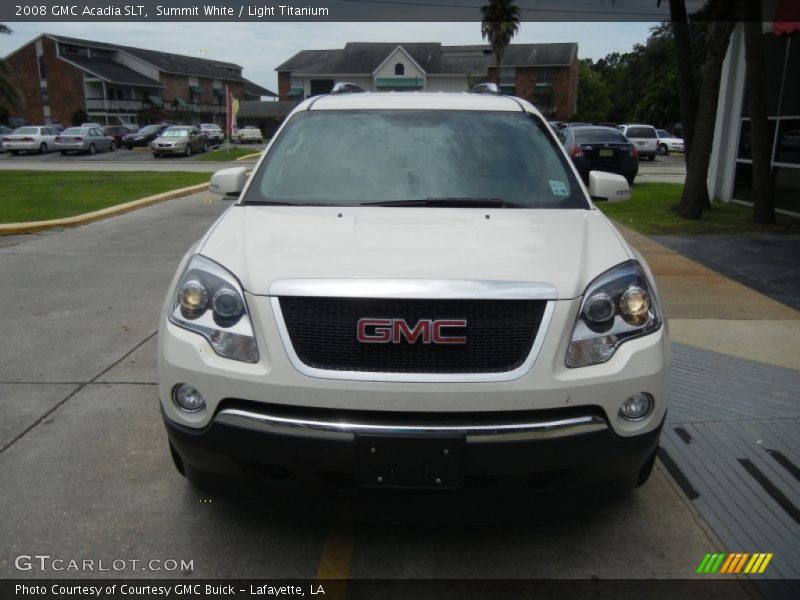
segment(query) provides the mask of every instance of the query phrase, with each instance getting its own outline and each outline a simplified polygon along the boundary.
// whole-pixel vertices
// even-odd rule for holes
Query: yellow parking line
[[[353,529],[351,525],[344,523],[332,523],[328,532],[322,551],[315,578],[317,582],[324,583],[326,600],[335,600],[344,599],[346,590],[346,582],[349,577],[353,545]]]

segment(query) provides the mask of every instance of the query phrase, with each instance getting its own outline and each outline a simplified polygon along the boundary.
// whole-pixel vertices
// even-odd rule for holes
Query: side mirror
[[[246,167],[237,167],[220,170],[212,175],[209,188],[210,192],[224,196],[230,196],[237,197],[243,189],[247,179]]]
[[[617,201],[629,199],[631,193],[629,184],[623,176],[601,171],[591,171],[589,174],[589,192],[592,199],[597,200]]]

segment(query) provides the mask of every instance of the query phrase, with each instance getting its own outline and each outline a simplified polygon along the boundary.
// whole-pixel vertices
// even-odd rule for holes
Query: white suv
[[[649,267],[594,205],[571,162],[541,114],[525,100],[488,94],[405,94],[351,93],[313,97],[299,105],[283,124],[249,177],[244,168],[227,169],[213,176],[211,190],[238,199],[185,255],[167,292],[158,337],[161,407],[176,468],[198,486],[232,477],[266,485],[295,486],[371,495],[386,489],[430,495],[509,490],[522,494],[600,485],[626,491],[648,479],[666,410],[670,346],[663,312]],[[603,189],[628,190],[623,177],[592,172],[589,191],[596,196]]]
[[[619,125],[618,128],[637,148],[640,157],[647,157],[649,161],[654,161],[659,148],[658,135],[654,126],[637,124],[629,124],[625,125]]]

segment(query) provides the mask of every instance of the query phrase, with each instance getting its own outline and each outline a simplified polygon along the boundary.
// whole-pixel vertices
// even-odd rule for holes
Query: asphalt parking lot
[[[86,575],[72,572],[19,571],[14,565],[17,555],[39,553],[67,559],[190,560],[193,568],[177,573],[126,566],[125,570],[92,576],[170,577],[425,578],[685,578],[694,576],[699,558],[721,545],[660,464],[649,482],[626,500],[598,507],[588,498],[587,510],[553,519],[542,518],[536,506],[530,506],[530,519],[511,525],[355,525],[346,513],[335,522],[298,517],[203,494],[190,487],[171,465],[158,406],[155,358],[155,333],[164,292],[182,254],[228,205],[208,193],[200,193],[79,228],[3,239],[0,249],[0,275],[10,293],[0,294],[0,325],[6,341],[0,347],[0,478],[0,500],[5,516],[0,522],[0,573],[5,578]],[[740,589],[726,597],[748,597]]]

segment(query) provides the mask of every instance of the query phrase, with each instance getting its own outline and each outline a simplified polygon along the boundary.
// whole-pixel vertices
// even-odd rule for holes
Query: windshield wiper
[[[497,198],[465,197],[433,197],[424,199],[383,201],[362,203],[361,206],[391,206],[408,207],[421,206],[444,207],[498,208],[530,208],[526,205],[507,201]]]

